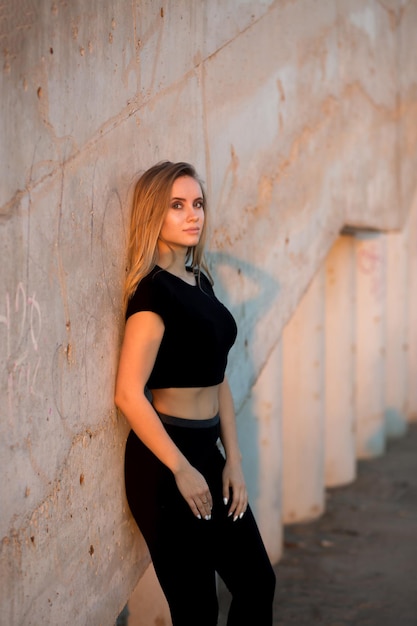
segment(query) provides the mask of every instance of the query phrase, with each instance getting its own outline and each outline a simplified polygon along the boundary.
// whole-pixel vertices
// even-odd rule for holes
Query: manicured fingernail
[[[201,519],[201,515],[199,514],[197,514],[197,518],[200,519]]]
[[[211,515],[206,515],[205,517],[205,521],[206,519],[207,521],[211,519]]]
[[[228,515],[228,517],[231,517],[233,513],[231,512],[229,512]]]
[[[244,512],[241,512],[239,516],[239,519],[242,519],[244,514]]]
[[[224,505],[227,505],[228,501],[228,498],[224,497],[223,499]]]
[[[233,522],[235,522],[238,518],[237,514],[235,517],[234,515]]]

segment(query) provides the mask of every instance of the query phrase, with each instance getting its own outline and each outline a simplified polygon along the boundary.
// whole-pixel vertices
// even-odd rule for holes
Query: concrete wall
[[[3,408],[0,427],[1,489],[1,624],[112,624],[150,560],[127,510],[123,487],[123,455],[127,426],[113,406],[113,386],[122,326],[121,297],[130,187],[136,173],[163,158],[193,162],[207,183],[211,206],[210,261],[215,269],[217,288],[237,317],[240,333],[230,359],[229,375],[234,392],[250,491],[272,559],[279,559],[281,524],[281,391],[271,389],[274,379],[281,381],[280,334],[344,225],[403,230],[416,188],[417,140],[416,0],[237,0],[141,2],[111,1],[11,0],[3,2],[0,20],[2,49],[0,138],[0,226],[2,258],[0,273],[0,385]],[[416,298],[407,302],[408,338],[407,368],[415,368]],[[415,218],[408,232],[415,283]],[[416,392],[407,391],[407,413],[417,413]]]

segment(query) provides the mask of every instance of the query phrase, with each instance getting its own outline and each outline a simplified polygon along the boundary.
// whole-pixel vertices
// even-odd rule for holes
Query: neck
[[[168,249],[160,249],[163,247],[159,245],[158,254],[158,259],[157,264],[162,268],[168,270],[173,274],[180,277],[184,277],[188,274],[185,269],[185,262],[187,250],[185,248],[177,249],[175,251],[175,255],[172,250]]]

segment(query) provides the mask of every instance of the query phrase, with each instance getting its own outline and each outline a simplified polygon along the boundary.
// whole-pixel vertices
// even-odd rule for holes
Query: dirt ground
[[[405,436],[389,442],[386,453],[380,458],[359,462],[357,479],[352,485],[328,490],[325,514],[315,522],[290,526],[285,529],[284,555],[275,568],[277,579],[274,615],[274,626],[312,626],[316,624],[327,626],[417,626],[417,424],[413,424]],[[221,588],[221,617],[218,626],[224,626],[228,594]]]

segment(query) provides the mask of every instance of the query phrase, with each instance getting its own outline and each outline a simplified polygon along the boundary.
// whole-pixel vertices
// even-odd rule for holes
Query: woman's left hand
[[[233,521],[235,521],[242,518],[248,506],[248,496],[242,468],[240,462],[233,462],[226,460],[226,464],[223,471],[223,497],[225,505],[229,505],[228,517],[233,516]]]

